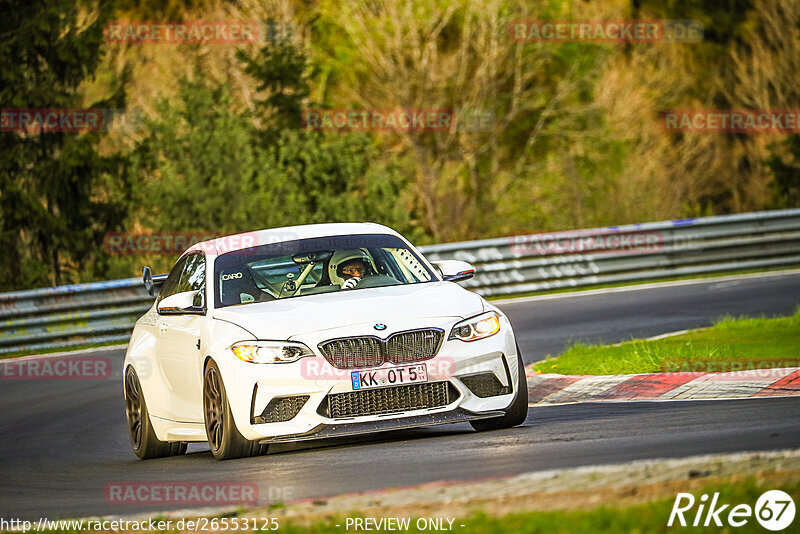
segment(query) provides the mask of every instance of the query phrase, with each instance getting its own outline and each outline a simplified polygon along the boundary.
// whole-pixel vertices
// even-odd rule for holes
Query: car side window
[[[202,306],[204,302],[205,276],[205,256],[202,254],[192,254],[187,257],[186,263],[181,275],[176,292],[196,291],[201,290],[195,299],[194,305],[198,306]]]
[[[178,292],[177,289],[187,260],[186,256],[180,258],[171,270],[160,291],[158,301],[162,300],[167,297]]]

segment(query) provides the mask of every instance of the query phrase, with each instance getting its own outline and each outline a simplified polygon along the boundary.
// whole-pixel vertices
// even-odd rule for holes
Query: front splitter
[[[375,421],[337,424],[322,424],[305,433],[260,439],[259,444],[270,444],[350,436],[380,432],[405,429],[444,424],[450,424],[490,418],[501,417],[506,414],[501,411],[475,413],[460,408],[446,412]]]

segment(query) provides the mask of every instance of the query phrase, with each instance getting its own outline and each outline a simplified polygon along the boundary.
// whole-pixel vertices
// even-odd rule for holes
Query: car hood
[[[450,282],[431,282],[410,285],[369,288],[289,298],[280,300],[227,307],[213,311],[213,318],[230,322],[246,329],[259,339],[285,340],[309,332],[333,329],[364,323],[374,324],[395,321],[403,323],[417,322],[422,319],[439,317],[466,318],[481,313],[484,309],[482,297]]]

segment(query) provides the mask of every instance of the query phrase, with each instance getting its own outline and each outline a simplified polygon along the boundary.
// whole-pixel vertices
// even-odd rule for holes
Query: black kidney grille
[[[370,367],[379,366],[386,362],[397,363],[410,363],[422,361],[432,358],[436,355],[443,338],[443,330],[431,328],[397,333],[392,335],[385,341],[373,336],[355,337],[330,340],[319,344],[319,348],[328,362],[335,367],[341,369]]]
[[[442,407],[447,405],[458,397],[458,392],[449,386],[448,382],[430,382],[430,383],[406,385],[333,394],[327,395],[327,416],[331,418],[345,418],[394,413],[422,409]]]
[[[356,337],[333,340],[323,343],[318,346],[329,363],[335,367],[344,369],[351,368],[371,367],[383,364],[384,360],[381,340],[370,337]]]
[[[408,363],[422,361],[432,358],[437,352],[444,333],[438,330],[428,329],[399,333],[392,336],[386,341],[386,352],[388,361],[395,363]]]

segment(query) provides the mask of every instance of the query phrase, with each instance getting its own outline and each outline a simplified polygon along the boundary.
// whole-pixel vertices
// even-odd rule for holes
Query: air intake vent
[[[464,385],[478,397],[484,398],[508,394],[512,392],[510,387],[502,385],[493,372],[485,372],[466,376],[458,377]]]
[[[277,397],[272,399],[267,405],[260,416],[254,417],[252,423],[257,424],[289,421],[295,417],[309,399],[310,395],[303,395],[299,396]]]
[[[458,390],[448,382],[433,382],[428,383],[355,391],[328,395],[321,405],[318,411],[321,415],[334,419],[395,413],[423,409],[443,407],[455,401],[459,396]]]

